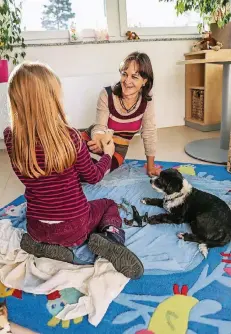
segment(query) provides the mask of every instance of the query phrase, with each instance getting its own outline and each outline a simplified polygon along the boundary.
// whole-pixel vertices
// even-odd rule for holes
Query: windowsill
[[[32,40],[28,43],[26,42],[27,47],[31,47],[50,46],[68,46],[73,45],[71,46],[79,45],[100,44],[104,44],[125,43],[133,43],[146,42],[167,41],[177,41],[192,40],[196,40],[200,38],[200,35],[195,35],[193,36],[189,35],[187,36],[169,36],[146,38],[142,38],[138,40],[128,40],[124,39],[114,40],[112,39],[108,41],[96,41],[92,39],[87,39],[83,41],[72,42],[68,41],[63,41],[57,42],[46,40],[48,41],[39,41],[37,39],[35,44]]]

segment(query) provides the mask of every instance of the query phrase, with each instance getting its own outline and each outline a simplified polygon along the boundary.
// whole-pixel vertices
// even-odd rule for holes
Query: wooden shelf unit
[[[223,69],[222,64],[214,64],[209,63],[209,60],[219,60],[229,58],[231,57],[231,50],[227,49],[228,50],[220,50],[216,52],[212,50],[187,53],[185,55],[185,61],[201,60],[205,60],[205,63],[199,63],[187,65],[185,65],[185,124],[201,131],[210,131],[219,130],[220,126],[222,107],[222,91]],[[192,117],[192,89],[203,90],[204,96],[204,118],[202,122]],[[207,59],[208,63],[206,63]]]
[[[200,90],[204,90],[204,86],[191,86],[190,89]]]

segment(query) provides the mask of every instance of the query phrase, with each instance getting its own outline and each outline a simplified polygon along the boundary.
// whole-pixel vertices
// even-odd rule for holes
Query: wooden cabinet
[[[214,64],[209,63],[209,61],[221,61],[231,57],[231,49],[223,49],[225,50],[213,51],[213,50],[194,52],[185,54],[185,61],[205,60],[205,63],[198,63],[187,65],[185,65],[185,124],[190,127],[203,131],[210,131],[219,130],[220,126],[222,107],[222,91],[223,69],[223,65],[218,63]]]

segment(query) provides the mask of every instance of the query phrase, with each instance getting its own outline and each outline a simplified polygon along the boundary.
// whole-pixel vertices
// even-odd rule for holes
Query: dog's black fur
[[[149,224],[162,224],[160,223],[174,224],[189,223],[192,231],[192,233],[188,233],[180,234],[178,237],[186,241],[195,242],[201,244],[206,244],[208,248],[222,246],[231,241],[231,211],[228,205],[221,199],[211,194],[199,190],[190,186],[178,171],[174,169],[168,169],[161,172],[159,177],[151,180],[152,187],[157,190],[161,191],[165,194],[164,199],[156,199],[144,198],[141,202],[148,205],[152,205],[167,209],[168,213],[156,215],[149,218]],[[178,204],[172,208],[174,204]]]

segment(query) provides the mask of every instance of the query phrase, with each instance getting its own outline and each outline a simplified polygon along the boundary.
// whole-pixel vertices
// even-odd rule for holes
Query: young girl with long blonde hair
[[[88,202],[83,192],[80,180],[93,184],[99,182],[110,168],[112,157],[114,153],[114,145],[112,140],[103,145],[104,154],[97,163],[93,163],[85,143],[78,131],[69,126],[64,113],[62,102],[62,91],[60,81],[50,68],[42,64],[26,62],[16,67],[10,77],[8,90],[11,112],[12,126],[4,130],[4,138],[14,171],[19,179],[25,186],[25,197],[27,201],[27,233],[23,236],[21,244],[22,249],[38,257],[48,257],[73,263],[73,254],[69,247],[82,245],[86,240],[90,249],[93,253],[109,260],[118,271],[131,278],[139,278],[143,273],[143,266],[139,259],[129,250],[124,245],[124,232],[121,228],[122,223],[117,206],[111,199],[101,199]]]

